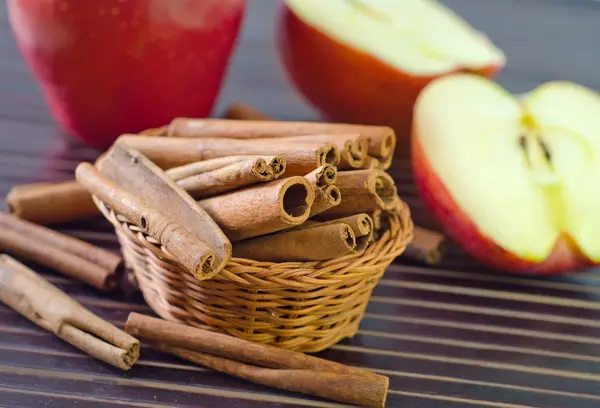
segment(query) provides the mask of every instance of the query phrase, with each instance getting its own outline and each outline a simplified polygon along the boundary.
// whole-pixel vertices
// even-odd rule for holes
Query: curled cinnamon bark
[[[230,105],[225,112],[224,116],[226,119],[249,120],[271,120],[271,117],[261,112],[255,108],[248,104],[239,102]]]
[[[347,224],[337,223],[304,229],[285,231],[238,242],[234,247],[234,256],[260,261],[277,262],[302,261],[319,261],[333,259],[350,253],[356,246],[356,238],[353,231]]]
[[[196,236],[190,233],[181,225],[169,219],[151,207],[145,202],[135,197],[119,187],[111,180],[99,172],[90,163],[81,163],[76,170],[76,179],[87,189],[110,207],[117,211],[161,243],[169,252],[173,253],[184,267],[199,279],[208,279],[220,271],[214,269],[215,257],[215,252]]]
[[[308,143],[299,145],[280,143],[264,140],[201,139],[187,138],[172,138],[123,135],[119,138],[119,142],[127,145],[146,156],[161,168],[168,169],[199,161],[237,155],[241,152],[250,155],[259,155],[282,156],[286,162],[286,175],[303,175],[326,163],[337,165],[340,160],[340,152],[334,144],[328,143]]]
[[[116,327],[93,314],[63,292],[51,284],[33,271],[9,256],[0,254],[0,301],[41,327],[53,333],[65,341],[94,357],[123,370],[128,370],[137,361],[139,354],[139,341]]]
[[[413,240],[408,244],[403,256],[430,265],[438,265],[441,261],[443,254],[443,245],[445,242],[445,236],[435,231],[431,231],[421,227],[415,226],[413,232]]]
[[[75,221],[94,217],[100,214],[90,195],[83,187],[74,180],[65,182],[47,183],[38,183],[16,186],[11,189],[6,199],[10,212],[22,219],[41,224],[49,224]]]
[[[315,199],[311,207],[310,214],[310,218],[325,211],[337,205],[341,202],[342,198],[340,191],[334,184],[337,179],[337,170],[334,166],[328,165],[324,165],[306,175],[305,177],[312,185],[315,191]]]
[[[285,161],[282,157],[278,156],[241,155],[239,156],[228,156],[220,158],[195,162],[182,166],[169,169],[165,172],[167,176],[176,181],[189,177],[209,172],[240,162],[250,160],[257,160],[262,159],[266,162],[268,162],[274,174],[283,173]]]
[[[227,374],[268,386],[315,395],[334,400],[367,407],[382,408],[385,404],[390,379],[371,372],[304,354],[248,341],[230,336],[142,315],[135,313],[131,313],[124,328],[127,332],[148,342],[154,347],[182,358]]]
[[[327,216],[332,217],[336,214],[340,216],[359,213],[368,213],[378,209],[390,209],[396,205],[397,191],[393,180],[388,174],[383,171],[374,169],[369,170],[339,171],[336,185],[340,190],[343,198],[340,204],[326,211]]]
[[[271,166],[262,158],[257,159],[252,159],[231,164],[225,167],[204,173],[191,176],[178,180],[177,184],[195,198],[207,197],[237,189],[238,188],[255,184],[261,182],[267,182],[278,178],[284,173],[281,171],[276,174]],[[283,171],[284,166],[280,166]],[[283,158],[280,162],[284,162]]]
[[[122,258],[110,252],[74,238],[4,213],[0,212],[0,250],[31,260],[65,275],[74,278],[100,290],[107,291],[114,289],[116,285],[117,275],[122,265]]]
[[[315,198],[315,192],[313,187],[306,178],[295,176],[258,185],[198,201],[199,205],[214,219],[231,241],[238,241],[283,230],[302,223],[309,217],[311,207]]]
[[[368,154],[372,156],[386,158],[393,156],[396,145],[396,137],[394,132],[390,127],[347,124],[311,122],[284,122],[251,120],[247,121],[220,119],[202,119],[178,118],[170,122],[168,136],[175,137],[214,138],[218,137],[248,139],[281,137],[288,136],[298,136],[314,134],[342,134],[355,133],[365,135],[368,139]]]

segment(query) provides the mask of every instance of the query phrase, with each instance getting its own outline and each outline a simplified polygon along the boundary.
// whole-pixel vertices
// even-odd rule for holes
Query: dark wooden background
[[[441,270],[411,265],[401,258],[388,270],[372,299],[358,335],[321,353],[323,357],[370,368],[391,378],[388,407],[545,407],[588,408],[600,406],[600,274],[594,272],[547,279],[523,278],[491,273],[456,248],[451,248]],[[296,394],[275,391],[198,368],[144,348],[141,360],[132,371],[124,374],[90,358],[38,328],[0,304],[0,406],[64,408],[77,407],[337,407],[342,405]],[[506,53],[510,63],[497,80],[514,92],[524,92],[543,82],[556,79],[572,80],[600,90],[600,49],[600,3],[590,0],[445,0],[477,27],[486,31]],[[69,141],[55,125],[38,89],[22,61],[11,36],[4,3],[0,9],[0,197],[4,196],[13,185],[36,181],[69,179],[79,161],[95,159],[98,152]],[[242,38],[218,105],[217,111],[232,101],[244,100],[281,119],[314,119],[315,114],[288,85],[273,50],[273,24],[277,0],[251,0]],[[138,295],[131,298],[103,296],[81,285],[36,267],[57,285],[99,315],[121,325],[130,311],[151,313]],[[116,251],[118,247],[107,221],[101,220],[83,225],[65,225],[61,230]],[[416,197],[408,163],[399,163],[394,172],[401,194],[411,206],[416,222],[435,228]]]

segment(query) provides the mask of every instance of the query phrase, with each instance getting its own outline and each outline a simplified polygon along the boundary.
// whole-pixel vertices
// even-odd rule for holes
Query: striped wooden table
[[[493,274],[456,248],[450,248],[442,269],[423,268],[399,259],[377,287],[358,335],[335,346],[319,355],[344,363],[367,367],[391,377],[388,407],[550,407],[583,408],[600,406],[600,274],[594,272],[550,279],[523,278]],[[205,370],[143,348],[143,357],[130,373],[122,373],[92,359],[40,329],[5,307],[0,305],[0,407],[88,408],[131,407],[339,407],[343,405],[295,394],[276,391]],[[488,33],[506,51],[510,63],[498,80],[517,93],[551,79],[571,79],[600,90],[600,52],[596,43],[600,35],[600,4],[590,0],[506,0],[500,1],[450,0],[446,2]],[[55,126],[37,88],[23,64],[11,38],[4,8],[0,8],[0,196],[4,196],[13,185],[36,181],[69,179],[79,161],[93,160],[99,153],[71,141]],[[244,34],[219,105],[219,109],[234,100],[245,100],[282,119],[311,119],[315,116],[286,83],[274,53],[271,22],[277,5],[274,0],[251,0]],[[103,296],[83,286],[37,267],[50,280],[99,315],[121,326],[130,311],[151,312],[138,295],[130,299]],[[118,252],[118,245],[106,220],[60,227],[63,231]],[[403,197],[411,205],[416,223],[435,228],[416,197],[408,163],[399,163],[393,171]]]

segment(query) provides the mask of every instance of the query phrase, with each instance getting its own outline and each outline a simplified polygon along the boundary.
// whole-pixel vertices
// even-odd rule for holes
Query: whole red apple
[[[204,117],[210,114],[220,89],[230,57],[235,46],[245,9],[245,0],[8,0],[9,17],[15,37],[25,60],[40,83],[46,98],[59,123],[77,138],[94,147],[106,149],[120,134],[135,132],[166,124],[176,117]]]
[[[446,7],[434,0],[421,0],[377,2],[362,0],[285,0],[277,33],[279,54],[289,77],[301,94],[328,119],[332,121],[392,126],[400,139],[409,140],[414,102],[422,89],[435,78],[459,71],[468,71],[491,77],[505,65],[505,56],[489,40]],[[402,149],[396,149],[397,155],[402,154]]]
[[[600,205],[600,94],[576,83],[554,81],[543,84],[525,95],[517,97],[490,80],[479,76],[461,73],[437,79],[423,90],[416,102],[412,140],[412,163],[416,184],[421,197],[447,234],[472,255],[500,271],[527,274],[555,274],[579,271],[593,265],[600,265],[600,216],[598,212]]]

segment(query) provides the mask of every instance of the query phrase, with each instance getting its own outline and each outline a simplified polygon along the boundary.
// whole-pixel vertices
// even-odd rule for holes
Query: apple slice
[[[465,71],[491,76],[505,65],[505,55],[483,35],[445,6],[433,0],[400,1],[396,0],[286,0],[279,33],[279,50],[284,65],[291,79],[302,94],[329,119],[341,122],[354,122],[392,126],[402,136],[408,139],[414,101],[422,89],[433,79],[452,72]]]
[[[600,211],[600,120],[600,95],[582,86],[567,82],[546,83],[519,99],[491,81],[476,75],[460,73],[435,80],[423,90],[415,105],[412,152],[413,168],[418,189],[423,199],[448,234],[473,255],[495,267],[511,272],[532,273],[562,273],[600,263]]]

